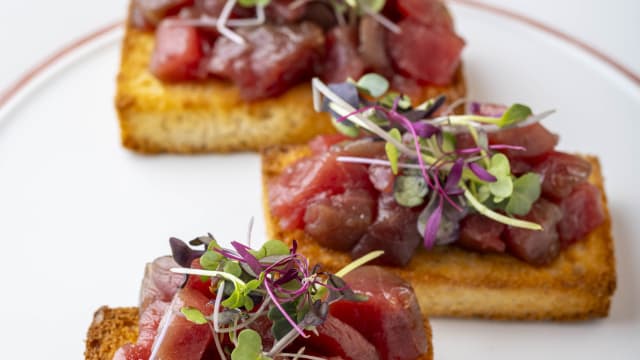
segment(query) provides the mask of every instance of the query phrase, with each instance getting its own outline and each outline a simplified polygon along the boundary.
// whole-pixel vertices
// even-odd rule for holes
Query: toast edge
[[[114,352],[126,343],[133,343],[137,340],[138,328],[138,308],[132,307],[110,308],[106,306],[102,306],[95,313],[87,334],[85,356],[85,360],[112,360]],[[432,360],[434,351],[432,337],[432,329],[427,317],[424,321],[425,330],[427,337],[428,351],[419,360]]]

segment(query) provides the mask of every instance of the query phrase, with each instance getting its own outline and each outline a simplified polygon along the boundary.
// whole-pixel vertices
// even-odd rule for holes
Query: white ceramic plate
[[[112,104],[122,29],[115,28],[91,39],[40,72],[0,107],[0,223],[2,294],[0,302],[0,334],[3,340],[2,358],[82,359],[85,334],[95,309],[102,305],[135,306],[144,263],[168,251],[168,237],[175,236],[188,239],[211,231],[220,241],[245,240],[249,218],[255,216],[254,242],[264,241],[258,155],[252,154],[192,156],[140,156],[121,149],[116,118]],[[491,358],[496,359],[571,359],[634,358],[640,351],[640,287],[636,279],[640,277],[640,246],[635,240],[640,230],[636,216],[639,199],[636,181],[638,149],[632,146],[640,107],[640,85],[592,54],[527,24],[468,5],[453,5],[459,31],[467,40],[464,58],[471,97],[507,103],[520,100],[538,110],[554,108],[559,112],[545,122],[547,126],[561,135],[561,149],[600,155],[613,219],[619,282],[608,319],[566,324],[433,319],[435,350],[437,359]]]

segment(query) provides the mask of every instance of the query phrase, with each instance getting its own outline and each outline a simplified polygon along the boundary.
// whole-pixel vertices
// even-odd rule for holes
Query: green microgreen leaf
[[[224,272],[231,274],[239,278],[242,274],[242,269],[239,264],[235,261],[227,261],[224,266],[223,269]]]
[[[208,321],[202,312],[195,308],[187,307],[182,307],[180,310],[187,320],[199,325],[204,324],[206,324]]]
[[[489,173],[497,177],[501,177],[503,176],[510,175],[510,164],[508,158],[503,153],[497,153],[492,156],[489,168],[487,169]]]
[[[454,134],[447,132],[443,132],[442,135],[442,150],[445,152],[451,152],[455,151],[456,147],[456,138]]]
[[[260,287],[260,286],[262,283],[262,279],[254,279],[247,282],[247,283],[245,287],[247,295],[250,291],[251,291],[255,290]]]
[[[283,242],[279,240],[270,240],[265,242],[262,248],[266,251],[266,256],[289,255],[290,251],[289,247]]]
[[[339,122],[334,118],[332,118],[332,123],[335,128],[342,134],[346,136],[354,138],[359,136],[360,131],[358,127],[352,124],[347,120],[340,122]]]
[[[413,207],[421,205],[424,201],[424,197],[428,194],[428,188],[424,179],[422,176],[408,176],[405,175],[396,177],[394,184],[394,197],[397,203],[406,207]]]
[[[519,122],[523,121],[533,114],[530,108],[524,105],[515,103],[517,104],[514,104],[506,110],[500,119],[496,124],[497,126],[502,127],[510,126]]]
[[[496,198],[493,202],[497,203],[510,196],[513,190],[513,184],[511,176],[510,164],[508,159],[503,153],[496,153],[491,157],[490,164],[487,170],[489,173],[496,177],[496,181],[487,184],[490,191]]]
[[[237,339],[237,345],[231,354],[231,360],[266,360],[271,358],[264,356],[262,350],[263,349],[262,340],[258,332],[251,329],[243,329],[240,333]]]
[[[388,159],[391,165],[392,173],[397,176],[398,173],[398,165],[399,151],[395,145],[388,141],[385,145],[385,151]],[[401,139],[401,134],[397,128],[394,128],[389,131],[389,135],[395,140],[400,141]]]
[[[485,202],[491,196],[491,192],[488,185],[484,184],[477,187],[477,199],[481,202]]]
[[[255,304],[254,303],[253,299],[249,296],[245,296],[243,305],[244,307],[247,311],[251,311],[254,307]]]
[[[205,269],[210,270],[216,270],[221,262],[224,258],[222,254],[212,251],[206,251],[200,258],[199,262],[201,266]]]
[[[384,7],[386,1],[384,0],[359,0],[358,2],[367,9],[371,10],[375,12],[380,12]]]
[[[291,325],[277,307],[272,307],[267,314],[268,318],[272,321],[272,325],[271,330],[273,335],[275,339],[279,340],[283,337],[293,329],[292,325]],[[296,301],[295,303],[294,301],[281,304],[282,307],[288,315],[292,318],[296,318],[304,316],[304,314],[298,314]]]
[[[512,180],[510,176],[504,176],[500,177],[497,177],[497,180],[488,184],[489,191],[494,195],[494,202],[498,203],[502,201],[502,199],[509,197],[513,191],[513,184]]]
[[[505,210],[510,214],[523,216],[529,213],[534,202],[539,198],[541,191],[541,183],[540,176],[534,173],[526,173],[515,180],[513,186],[513,192],[506,206]]]
[[[233,291],[229,296],[228,298],[224,300],[221,304],[225,307],[232,309],[238,308],[244,305],[244,298],[242,295],[241,290],[239,290],[238,286],[235,286]]]
[[[356,84],[359,90],[363,91],[376,98],[381,96],[386,93],[389,88],[389,83],[387,79],[380,75],[375,73],[369,73],[364,75],[360,78]],[[377,0],[371,0],[374,2]],[[381,2],[384,4],[384,1]],[[380,2],[379,0],[376,2]]]
[[[385,107],[392,108],[396,98],[401,97],[398,103],[398,107],[403,110],[409,109],[411,106],[411,99],[406,95],[402,95],[396,92],[389,92],[385,95],[379,99],[379,103]]]
[[[238,0],[238,4],[243,7],[248,7],[246,8],[252,7],[259,6],[257,5],[265,6],[269,4],[271,0]]]
[[[541,230],[542,228],[539,224],[528,221],[513,218],[509,217],[497,212],[493,211],[483,204],[479,202],[477,198],[470,192],[466,186],[462,186],[464,190],[464,195],[467,200],[472,207],[482,215],[501,223],[512,226],[532,230]]]

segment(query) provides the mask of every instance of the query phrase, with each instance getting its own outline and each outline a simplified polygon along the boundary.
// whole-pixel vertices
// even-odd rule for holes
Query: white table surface
[[[0,63],[0,93],[13,83],[18,77],[45,57],[71,41],[104,25],[123,18],[126,10],[128,0],[91,1],[81,0],[24,0],[22,1],[4,1],[0,13]],[[640,74],[640,20],[640,1],[631,0],[480,0],[487,3],[524,14],[564,32],[585,42],[606,54],[637,74]]]

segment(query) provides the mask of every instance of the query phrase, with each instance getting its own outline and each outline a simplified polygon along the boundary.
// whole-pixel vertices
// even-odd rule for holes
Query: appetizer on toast
[[[373,252],[351,263],[335,274],[325,272],[318,266],[312,266],[306,258],[297,252],[295,242],[291,248],[276,240],[268,241],[257,251],[234,241],[232,249],[222,249],[210,235],[197,238],[190,242],[193,247],[204,246],[203,250],[197,250],[178,239],[171,238],[172,256],[161,257],[146,266],[138,308],[101,308],[96,312],[87,336],[85,360],[145,360],[149,359],[176,360],[216,360],[221,359],[244,360],[293,359],[374,360],[378,359],[429,360],[433,358],[430,323],[422,316],[416,297],[410,285],[396,275],[380,267],[362,265],[381,254]]]
[[[423,310],[427,315],[495,318],[499,319],[572,320],[607,316],[616,283],[615,263],[610,221],[599,162],[596,157],[567,154],[554,150],[559,138],[538,123],[551,112],[534,115],[528,107],[518,104],[508,107],[470,102],[466,115],[452,115],[443,107],[441,97],[413,106],[407,97],[382,95],[386,88],[382,77],[375,81],[327,85],[315,78],[316,109],[331,112],[342,135],[322,136],[305,145],[275,147],[264,151],[262,157],[265,208],[269,236],[298,242],[301,250],[329,269],[339,268],[361,254],[382,249],[386,253],[375,261],[411,282]]]
[[[396,90],[424,99],[443,93],[453,100],[465,95],[465,84],[459,57],[465,42],[455,34],[452,20],[443,4],[438,0],[401,0],[388,2],[279,0],[253,1],[217,0],[172,0],[164,1],[132,0],[123,44],[115,104],[119,118],[123,146],[144,153],[172,152],[189,153],[257,150],[268,145],[303,143],[320,134],[334,131],[326,115],[312,111],[308,80],[313,76],[320,76],[329,83],[359,77],[367,71],[375,71],[388,77]]]

